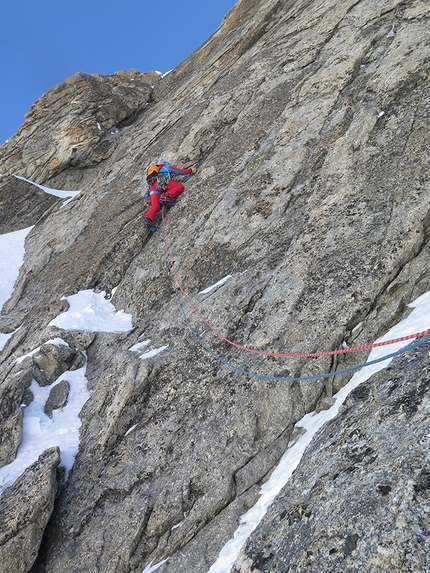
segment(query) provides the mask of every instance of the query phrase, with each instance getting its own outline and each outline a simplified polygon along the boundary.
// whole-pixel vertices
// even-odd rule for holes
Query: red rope
[[[336,355],[368,350],[422,337],[430,335],[430,329],[428,330],[390,340],[368,344],[360,346],[346,348],[335,350],[310,353],[281,353],[258,350],[243,346],[230,340],[223,335],[213,326],[207,320],[194,305],[184,290],[180,282],[177,274],[175,270],[165,224],[164,213],[164,207],[162,213],[163,228],[170,260],[170,265],[178,287],[181,293],[194,312],[208,327],[213,332],[220,338],[227,343],[241,350],[260,355],[281,358],[294,358],[317,357]]]

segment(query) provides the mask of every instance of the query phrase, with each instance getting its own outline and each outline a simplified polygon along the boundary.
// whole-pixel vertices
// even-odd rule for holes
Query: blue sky
[[[24,115],[37,98],[54,86],[77,72],[104,74],[112,74],[116,71],[134,68],[142,72],[157,70],[163,73],[173,69],[215,32],[221,23],[224,16],[235,4],[236,0],[50,0],[1,0],[0,7],[1,32],[0,37],[0,76],[1,80],[0,99],[0,144],[15,133],[24,120]]]

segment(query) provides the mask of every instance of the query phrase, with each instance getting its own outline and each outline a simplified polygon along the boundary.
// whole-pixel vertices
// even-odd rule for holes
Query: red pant
[[[153,192],[150,196],[150,206],[145,216],[145,218],[153,222],[157,213],[161,207],[159,200],[162,194],[158,192]],[[166,197],[173,200],[178,196],[184,191],[184,187],[181,183],[171,180],[168,185],[167,189],[165,193]]]

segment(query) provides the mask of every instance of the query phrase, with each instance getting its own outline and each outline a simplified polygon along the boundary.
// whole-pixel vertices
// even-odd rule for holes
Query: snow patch
[[[65,347],[71,348],[68,343],[63,340],[60,338],[54,338],[56,339],[51,339],[45,342],[44,344],[50,344],[58,347],[63,346],[67,346]]]
[[[134,425],[128,429],[126,433],[125,432],[125,436],[129,435],[137,426],[137,424]]]
[[[86,365],[79,369],[63,373],[51,386],[42,387],[33,379],[30,389],[34,396],[33,401],[24,410],[22,441],[18,449],[16,458],[12,463],[0,468],[0,495],[8,487],[47,449],[53,446],[59,446],[61,453],[61,464],[66,470],[66,480],[75,460],[79,445],[79,429],[81,425],[79,414],[84,404],[90,396],[87,386]],[[53,387],[62,380],[68,380],[70,387],[67,405],[63,409],[54,410],[52,418],[48,417],[44,411],[45,404]],[[68,345],[63,340],[63,345]],[[34,350],[31,354],[33,354],[38,350]]]
[[[153,566],[152,565],[153,561],[144,569],[142,573],[152,573],[161,567],[162,565],[168,561],[168,559],[166,559]]]
[[[26,237],[33,227],[29,227],[24,229],[0,235],[0,312],[5,302],[10,298],[13,291],[14,285],[19,273],[25,254],[24,245]]]
[[[116,311],[115,307],[106,299],[106,292],[96,293],[91,289],[86,289],[68,297],[62,297],[61,301],[66,299],[69,304],[69,309],[52,320],[49,324],[65,330],[95,332],[109,332],[118,333],[127,332],[132,329],[132,317],[122,310]]]
[[[25,358],[33,356],[36,353],[40,350],[40,347],[37,347],[37,348],[30,352],[18,358],[15,362],[15,364],[18,364],[24,361]]]
[[[151,339],[147,339],[147,340],[137,343],[130,348],[129,351],[134,352],[138,352],[144,348],[145,348],[151,343]]]
[[[143,360],[155,356],[164,350],[168,348],[168,345],[159,348],[153,349],[141,354],[140,354],[139,358]],[[143,349],[149,346],[151,339],[147,339],[147,340],[137,343],[130,348],[129,351],[134,352],[139,352]]]
[[[362,327],[363,323],[364,322],[361,322],[357,324],[353,329],[351,333],[353,334]]]
[[[2,351],[6,344],[9,339],[10,338],[17,332],[19,331],[22,326],[21,324],[21,326],[17,328],[17,329],[10,333],[0,333],[0,352]]]
[[[19,179],[34,185],[42,190],[47,193],[56,196],[60,198],[67,198],[71,197],[72,198],[81,193],[81,190],[74,191],[60,190],[50,188],[36,183],[21,176],[15,175],[14,176]]]
[[[199,292],[198,294],[206,294],[210,292],[214,289],[224,284],[226,281],[234,275],[228,275],[213,285],[209,287],[204,290]]]
[[[386,37],[388,38],[393,37],[396,35],[395,26],[395,24],[393,24],[391,29],[389,33],[388,33]]]
[[[24,229],[0,235],[0,313],[5,303],[13,293],[14,286],[23,262],[25,252],[24,247],[26,237],[33,227],[29,227]],[[0,333],[0,353],[9,339],[20,327],[11,333]]]
[[[159,348],[154,349],[140,355],[139,358],[142,360],[150,358],[155,356],[163,351],[168,348],[169,345],[166,345]]]

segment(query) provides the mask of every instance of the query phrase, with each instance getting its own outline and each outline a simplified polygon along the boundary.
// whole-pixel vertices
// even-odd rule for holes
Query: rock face
[[[43,96],[32,107],[18,133],[0,148],[0,204],[5,232],[35,225],[27,236],[25,259],[13,293],[0,315],[0,332],[15,332],[3,350],[0,371],[3,421],[1,464],[9,463],[19,445],[26,392],[33,377],[50,381],[71,367],[72,356],[56,357],[54,367],[40,349],[56,338],[63,338],[78,358],[85,349],[90,399],[83,406],[80,448],[73,468],[54,507],[32,573],[92,572],[135,573],[166,559],[159,573],[206,572],[237,527],[239,516],[257,500],[259,488],[286,449],[296,420],[326,402],[347,380],[346,376],[290,383],[287,378],[334,372],[363,358],[276,359],[246,352],[220,339],[182,299],[188,322],[181,313],[166,263],[166,242],[182,289],[215,329],[239,345],[270,352],[311,352],[370,342],[407,314],[407,304],[429,289],[429,55],[429,10],[425,1],[378,0],[310,1],[240,0],[215,35],[164,79],[154,73],[122,72],[108,77],[76,75]],[[133,329],[123,334],[65,331],[48,324],[68,306],[64,298],[87,288],[105,292],[115,307],[133,315]],[[197,174],[186,182],[186,190],[152,237],[142,228],[145,167],[163,159],[183,167],[202,161]],[[364,506],[356,525],[328,548],[354,556],[360,545],[365,556],[379,544],[362,534],[369,512]],[[49,201],[13,174],[52,188],[82,191],[66,205],[50,196]],[[367,481],[355,470],[350,476],[353,491],[389,486],[397,492],[394,480]],[[258,536],[259,549],[246,550],[240,567],[260,567],[267,542]],[[369,429],[363,429],[368,446],[378,450],[378,464],[390,468],[392,453],[372,442]],[[129,349],[145,338],[149,350],[164,350],[145,360]],[[421,458],[410,473],[410,479],[425,481],[426,462]],[[285,516],[298,512],[294,495],[283,495]],[[414,546],[410,571],[422,571],[422,552]],[[19,372],[16,359],[32,352],[26,372]],[[395,373],[401,387],[403,374],[418,357],[414,356]],[[314,476],[302,476],[303,493],[311,490]],[[389,501],[394,494],[374,493],[378,502]],[[309,550],[318,555],[318,539],[308,540]],[[383,549],[391,538],[375,530]],[[387,380],[378,391],[384,400],[391,383]],[[320,494],[321,515],[332,510]],[[289,549],[301,560],[304,544]],[[22,217],[17,215],[9,195],[16,197]],[[350,402],[350,410],[360,412],[361,402]],[[369,404],[369,416],[380,415]],[[205,290],[228,276],[216,289]],[[343,449],[332,436],[333,448]],[[421,508],[426,490],[420,489]]]
[[[66,380],[62,380],[53,387],[51,391],[45,406],[44,410],[47,415],[52,418],[53,412],[56,409],[62,408],[66,405],[70,389],[70,383]]]
[[[79,73],[60,84],[42,96],[26,115],[26,121],[13,139],[14,145],[5,146],[1,156],[2,168],[30,179],[34,177],[46,182],[49,178],[69,167],[83,168],[92,166],[109,157],[115,148],[116,136],[122,126],[129,124],[149,100],[152,90],[151,84],[158,83],[159,75],[155,73],[141,74],[133,69],[127,72],[119,72],[111,76],[91,76]],[[44,125],[48,115],[50,119],[48,129]]]
[[[35,224],[44,213],[59,200],[53,196],[46,193],[34,185],[11,175],[0,177],[0,230],[1,234],[27,228]]]
[[[62,474],[57,468],[60,461],[60,454],[57,447],[45,451],[3,495],[0,499],[0,554],[1,572],[26,573],[32,566],[37,556],[45,526],[51,515]]]
[[[329,423],[314,439],[299,467],[243,550],[234,573],[258,573],[351,571],[357,568],[367,571],[430,571],[429,534],[430,448],[427,433],[430,406],[428,381],[429,361],[428,345],[401,358],[387,370],[375,375],[365,386],[361,386],[351,393],[337,418]]]
[[[33,378],[33,371],[31,359],[25,359],[22,363],[13,365],[8,371],[7,377],[9,382],[1,384],[0,391],[0,417],[1,421],[0,442],[0,466],[6,465],[13,462],[18,447],[21,442],[22,434],[22,426],[23,412],[22,405],[27,401],[26,396]]]

